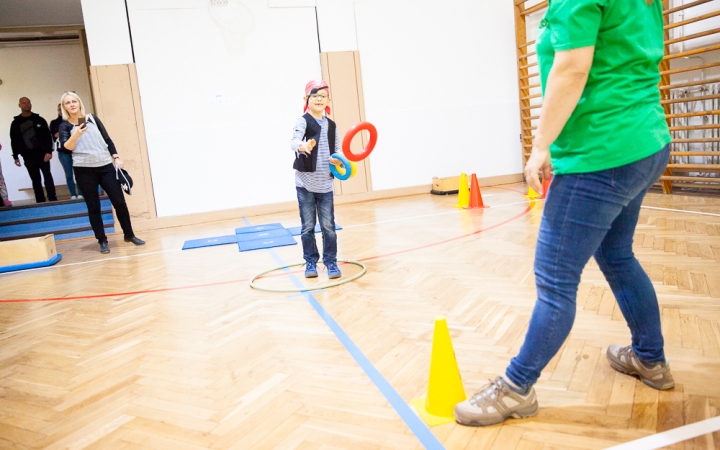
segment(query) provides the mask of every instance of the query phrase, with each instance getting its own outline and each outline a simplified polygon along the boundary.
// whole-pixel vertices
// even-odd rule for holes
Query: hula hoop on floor
[[[362,268],[360,272],[348,278],[318,286],[288,289],[268,288],[260,287],[254,284],[255,280],[268,273],[287,268],[305,265],[307,263],[304,262],[277,267],[260,273],[252,278],[249,284],[251,288],[258,290],[270,292],[277,292],[286,293],[310,291],[328,288],[337,286],[356,280],[365,274],[367,270],[365,265],[361,262],[348,260],[338,260],[337,262],[347,263],[356,265]]]
[[[371,153],[375,146],[377,141],[377,131],[374,125],[368,122],[360,122],[349,129],[343,140],[342,146],[343,154],[351,161],[359,162],[367,157]],[[370,137],[368,143],[362,153],[356,154],[351,151],[350,147],[353,137],[362,130],[368,130]]]

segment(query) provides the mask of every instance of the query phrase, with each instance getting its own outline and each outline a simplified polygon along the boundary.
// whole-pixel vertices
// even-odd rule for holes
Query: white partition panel
[[[293,157],[289,144],[294,120],[302,114],[304,85],[308,80],[321,77],[315,8],[271,8],[266,1],[242,2],[238,0],[185,0],[179,3],[157,0],[129,1],[130,18],[158,217],[169,216],[288,201],[295,199]]]
[[[379,140],[371,158],[374,189],[386,189],[431,183],[432,176],[452,176],[464,172],[482,177],[521,173],[521,159],[513,10],[512,2],[493,0],[449,0],[445,1],[369,0],[355,2],[355,14],[365,96],[366,118],[378,128]]]
[[[319,27],[319,33],[321,52],[327,52],[352,51],[357,51],[357,43],[355,23],[354,4],[354,0],[318,0],[317,7],[317,12]]]
[[[105,65],[128,64],[133,62],[132,46],[128,24],[126,5],[124,0],[82,0],[82,8],[87,37],[91,65]]]

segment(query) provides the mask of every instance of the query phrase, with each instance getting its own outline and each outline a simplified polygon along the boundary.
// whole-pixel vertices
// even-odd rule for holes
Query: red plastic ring
[[[377,130],[370,122],[360,122],[350,128],[343,139],[342,148],[343,153],[347,159],[354,162],[358,162],[366,158],[371,153],[375,146],[377,141]],[[362,153],[356,154],[351,151],[350,147],[352,140],[356,134],[363,130],[367,130],[370,135],[370,139]]]

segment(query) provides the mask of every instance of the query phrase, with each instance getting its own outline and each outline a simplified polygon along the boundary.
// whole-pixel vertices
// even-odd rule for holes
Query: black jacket
[[[33,112],[29,117],[24,117],[20,115],[14,117],[10,129],[10,135],[13,158],[17,160],[20,154],[23,158],[32,157],[37,157],[46,154],[51,154],[53,150],[52,137],[47,122],[42,117]]]
[[[294,169],[300,172],[312,172],[316,171],[316,167],[318,151],[314,150],[308,155],[304,153],[297,152],[293,166]],[[320,134],[322,129],[315,118],[307,112],[303,117],[307,124],[304,138],[307,141],[314,139],[317,147],[320,141]],[[331,155],[336,153],[335,145],[336,135],[336,123],[327,117],[328,123],[328,142]]]
[[[92,116],[88,115],[88,121],[95,123],[99,130],[108,147],[108,150],[111,155],[116,155],[117,151],[115,146],[103,124],[97,116],[93,115]],[[60,124],[58,132],[59,133],[60,149],[63,151],[71,151],[65,148],[65,144],[70,137],[71,136],[74,125],[66,121],[64,121]]]

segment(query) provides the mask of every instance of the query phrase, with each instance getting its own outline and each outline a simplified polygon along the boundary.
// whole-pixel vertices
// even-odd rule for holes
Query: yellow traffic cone
[[[528,193],[527,195],[523,195],[523,198],[531,199],[535,199],[541,197],[537,192],[532,189],[532,187],[528,186]]]
[[[455,208],[465,208],[469,205],[470,195],[470,191],[468,186],[466,174],[461,172],[460,177],[458,193],[458,202]]]
[[[447,324],[445,317],[439,316],[435,320],[427,395],[423,397],[414,399],[410,403],[428,425],[433,426],[454,421],[454,408],[457,403],[464,401],[467,397],[463,387]]]

